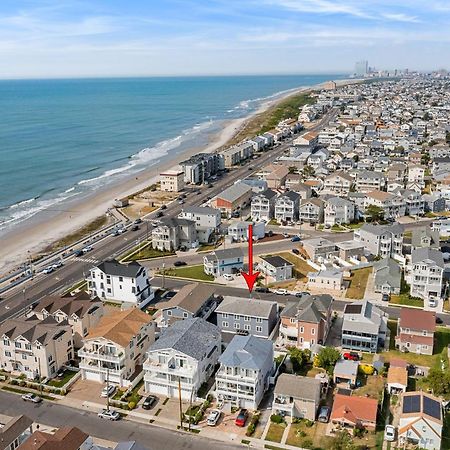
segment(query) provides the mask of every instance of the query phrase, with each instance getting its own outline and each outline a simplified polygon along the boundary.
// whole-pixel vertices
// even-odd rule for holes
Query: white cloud
[[[400,22],[415,23],[419,23],[420,21],[417,16],[413,16],[401,13],[383,13],[382,16],[387,19],[390,20]]]

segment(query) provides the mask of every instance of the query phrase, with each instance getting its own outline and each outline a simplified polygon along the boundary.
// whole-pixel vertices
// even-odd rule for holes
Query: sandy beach
[[[42,212],[7,232],[1,237],[0,256],[0,273],[5,273],[24,261],[31,255],[37,254],[54,242],[74,231],[79,230],[82,226],[105,213],[107,209],[111,207],[114,199],[126,196],[145,188],[159,180],[159,174],[191,156],[200,152],[212,152],[226,145],[248,120],[266,110],[273,105],[290,96],[314,89],[319,89],[321,85],[303,87],[292,91],[264,103],[255,111],[248,116],[223,123],[223,128],[212,137],[211,141],[207,146],[200,148],[191,148],[181,152],[171,152],[154,165],[115,183],[108,184],[83,198],[79,198],[66,202],[66,211],[49,215]],[[349,83],[350,80],[340,80],[339,85]]]

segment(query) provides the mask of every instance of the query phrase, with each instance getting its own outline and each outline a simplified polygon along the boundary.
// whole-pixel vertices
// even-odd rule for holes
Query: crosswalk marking
[[[99,262],[100,261],[94,258],[82,258],[80,257],[75,260],[87,263],[98,264]]]

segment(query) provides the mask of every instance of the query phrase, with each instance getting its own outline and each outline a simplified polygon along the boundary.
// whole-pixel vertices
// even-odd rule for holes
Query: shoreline
[[[219,122],[220,131],[212,134],[210,143],[201,147],[192,147],[179,152],[170,152],[153,165],[138,172],[127,176],[123,179],[106,185],[95,191],[74,199],[64,202],[65,211],[58,212],[49,217],[45,217],[45,210],[2,235],[2,244],[0,248],[0,273],[6,273],[24,261],[31,255],[35,255],[70,233],[75,232],[94,219],[105,214],[115,198],[121,198],[146,188],[160,179],[158,175],[176,165],[181,161],[201,152],[213,152],[221,148],[227,147],[237,133],[256,116],[265,112],[271,107],[291,96],[320,89],[323,83],[317,85],[300,87],[264,102],[254,111],[248,115],[240,118]],[[338,86],[349,84],[356,80],[337,80]]]

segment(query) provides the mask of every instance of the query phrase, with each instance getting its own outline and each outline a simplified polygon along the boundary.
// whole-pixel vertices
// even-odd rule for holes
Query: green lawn
[[[176,268],[170,268],[165,270],[165,275],[174,277],[189,278],[198,280],[203,281],[214,281],[214,277],[211,275],[205,274],[203,265],[194,265],[192,266],[188,266]],[[159,273],[161,274],[161,270]]]
[[[368,268],[359,269],[352,271],[352,275],[350,280],[350,284],[347,290],[346,294],[346,298],[353,299],[362,299],[364,296],[368,278],[372,271],[372,267],[366,267]]]
[[[129,402],[133,402],[136,406],[141,399],[143,397],[137,393],[142,387],[144,383],[143,379],[142,381],[138,383],[130,393],[125,397],[125,401],[129,403]]]
[[[409,293],[403,293],[399,295],[392,295],[390,299],[390,303],[393,304],[403,305],[410,306],[414,306],[422,308],[424,307],[424,302],[422,299],[418,298],[410,297]]]
[[[152,248],[150,243],[145,243],[147,244],[142,243],[141,245],[134,248],[121,257],[121,262],[127,262],[139,260],[144,259],[149,259],[161,257],[166,256],[172,256],[176,253],[172,251],[162,251]]]
[[[282,252],[277,255],[282,257],[294,265],[294,274],[298,280],[299,279],[306,280],[308,272],[316,272],[318,271],[311,266],[304,260],[292,253],[286,252]]]
[[[60,388],[62,387],[77,374],[77,372],[68,370],[66,370],[62,378],[57,378],[49,380],[46,384],[55,387]]]
[[[265,439],[274,442],[280,443],[285,429],[287,424],[283,424],[271,423]]]

